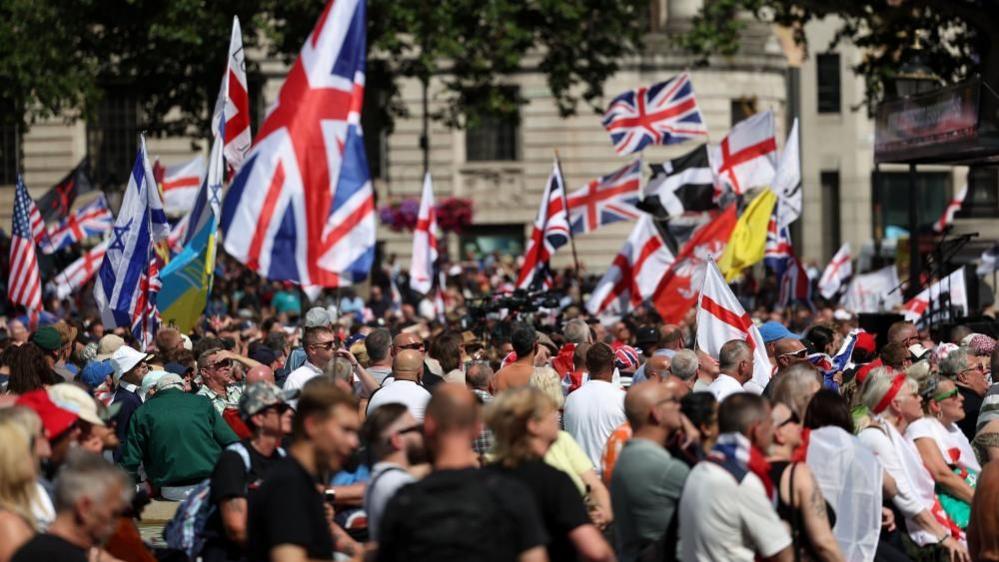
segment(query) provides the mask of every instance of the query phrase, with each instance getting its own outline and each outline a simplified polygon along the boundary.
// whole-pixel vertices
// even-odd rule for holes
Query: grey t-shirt
[[[612,475],[610,489],[613,505],[616,548],[622,562],[630,562],[636,560],[644,546],[659,539],[665,532],[676,510],[684,484],[690,471],[686,464],[674,458],[660,445],[646,439],[634,438],[625,444],[619,456]]]
[[[379,527],[384,510],[388,502],[400,488],[410,483],[415,482],[415,478],[401,466],[393,463],[381,462],[375,464],[365,492],[363,503],[367,517],[369,536],[372,541],[377,541]]]

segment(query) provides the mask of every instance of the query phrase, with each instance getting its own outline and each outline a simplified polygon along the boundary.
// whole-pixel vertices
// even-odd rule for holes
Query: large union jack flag
[[[707,136],[707,128],[698,106],[688,74],[683,73],[664,82],[623,93],[612,100],[604,115],[603,124],[609,133],[618,154],[629,154],[643,149],[650,144],[676,144],[690,139]]]
[[[636,160],[630,164],[621,168],[610,174],[591,181],[585,186],[567,195],[567,200],[570,217],[570,222],[573,234],[583,234],[595,230],[601,226],[619,221],[639,219],[641,212],[635,207],[640,197],[641,160]]]
[[[225,248],[231,255],[266,278],[292,281],[301,285],[338,286],[344,281],[357,281],[368,274],[373,261],[375,233],[374,201],[360,125],[365,75],[365,0],[329,0],[294,64],[245,161],[224,198],[221,220]]]
[[[49,229],[50,245],[44,249],[47,254],[70,246],[88,237],[110,232],[114,224],[114,217],[109,209],[104,195],[100,194],[95,200],[80,208]]]

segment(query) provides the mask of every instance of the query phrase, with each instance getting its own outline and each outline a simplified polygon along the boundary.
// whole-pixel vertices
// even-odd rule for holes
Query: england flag
[[[775,177],[777,160],[777,149],[774,128],[774,115],[769,111],[756,114],[736,124],[722,141],[720,145],[709,147],[709,154],[713,168],[720,181],[734,193],[740,195],[755,187],[771,185]]]
[[[424,294],[429,294],[433,285],[434,274],[438,257],[438,241],[439,237],[431,175],[427,171],[424,181],[417,222],[413,235],[412,257],[409,275],[410,279],[410,286],[414,291]]]
[[[852,262],[852,251],[849,241],[841,246],[823,272],[818,283],[820,293],[825,299],[830,300],[837,296],[853,275]]]
[[[624,245],[615,258],[610,267],[598,283],[586,305],[590,314],[625,314],[637,308],[645,300],[651,297],[656,288],[675,258],[668,248],[649,215],[643,214],[636,224]]]
[[[374,258],[375,230],[374,195],[366,159],[360,123],[365,81],[366,27],[365,0],[329,0],[279,92],[277,100],[258,133],[254,145],[225,195],[221,217],[225,249],[229,254],[267,279],[291,281],[303,286],[335,287],[342,284],[341,277],[357,282],[368,275]]]
[[[234,16],[233,21],[226,69],[213,115],[213,129],[218,130],[224,129],[224,157],[229,169],[234,171],[239,169],[250,149],[252,141],[250,123],[250,114],[247,81],[245,67],[245,55],[242,42],[240,23],[238,17]]]

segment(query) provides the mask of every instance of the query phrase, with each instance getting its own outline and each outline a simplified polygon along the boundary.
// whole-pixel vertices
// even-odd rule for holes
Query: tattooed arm
[[[793,474],[795,481],[791,483],[794,489],[795,508],[799,509],[803,516],[806,536],[820,560],[828,562],[838,562],[845,559],[833,534],[827,514],[825,500],[811,470],[803,463],[798,463]]]

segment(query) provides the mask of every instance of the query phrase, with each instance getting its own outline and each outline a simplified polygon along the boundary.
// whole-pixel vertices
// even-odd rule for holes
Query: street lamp
[[[894,79],[896,95],[901,98],[917,95],[935,89],[939,84],[937,76],[933,72],[923,61],[922,54],[918,50],[915,55],[901,66]]]

